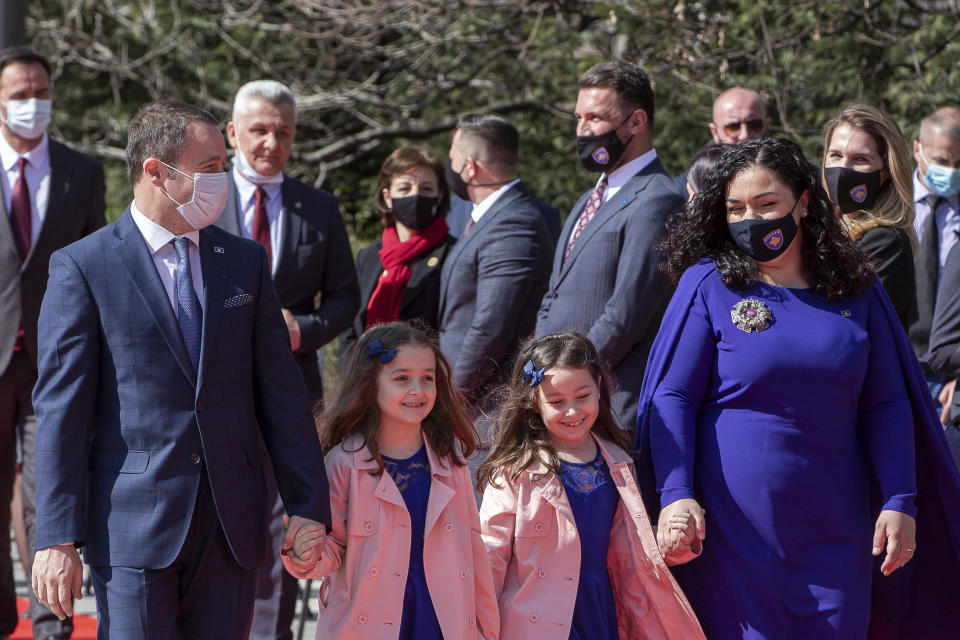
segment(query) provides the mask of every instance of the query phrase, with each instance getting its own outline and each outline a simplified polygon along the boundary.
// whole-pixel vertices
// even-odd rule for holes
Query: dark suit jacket
[[[420,319],[429,327],[436,329],[438,324],[437,318],[439,303],[442,266],[456,241],[454,237],[448,234],[429,251],[420,256],[411,266],[411,276],[402,300],[398,320]],[[341,368],[346,362],[346,355],[365,330],[366,324],[366,311],[372,294],[375,289],[383,268],[378,253],[382,246],[382,241],[378,241],[358,251],[356,260],[361,297],[360,308],[351,327],[340,336],[339,347]]]
[[[262,436],[274,464],[279,490],[288,512],[330,524],[329,499],[321,451],[303,382],[289,349],[288,337],[262,246],[211,226],[199,231],[203,282],[203,328],[199,372],[195,375],[172,308],[146,244],[128,211],[114,223],[52,255],[48,290],[40,311],[39,376],[33,397],[37,418],[36,475],[37,549],[70,541],[85,544],[84,557],[89,564],[157,569],[169,566],[175,560],[189,527],[203,467],[207,472],[220,521],[237,562],[246,569],[257,565],[265,551],[265,527],[260,526],[267,505],[257,437]]]
[[[285,175],[281,189],[283,224],[279,260],[273,279],[282,308],[289,309],[294,315],[301,330],[301,344],[294,354],[312,398],[322,397],[322,385],[316,352],[350,325],[360,301],[356,272],[347,234],[336,197]],[[241,212],[237,202],[237,192],[233,182],[233,173],[229,172],[231,186],[226,207],[216,225],[237,235],[241,234]]]
[[[934,371],[948,377],[960,377],[960,251],[958,243],[950,250],[943,269],[939,286],[930,338],[929,357],[928,364]],[[960,426],[960,390],[953,395],[951,422]]]
[[[31,361],[36,367],[37,353],[37,319],[47,283],[49,257],[55,251],[103,226],[105,222],[105,187],[103,170],[99,162],[54,140],[49,138],[50,188],[47,209],[40,232],[25,262],[21,261],[11,229],[4,199],[0,196],[0,308],[3,312],[0,316],[0,373],[8,367],[21,323],[24,330],[25,347]]]
[[[450,201],[450,212],[446,215],[451,235],[458,238],[462,236],[474,204],[451,194]],[[546,223],[554,244],[558,241],[561,228],[561,221],[559,209],[541,201],[534,199],[536,205]]]
[[[443,266],[439,308],[440,348],[453,367],[453,383],[477,400],[506,374],[518,343],[534,331],[537,306],[548,281],[553,242],[539,209],[522,184],[518,183],[504,193],[470,230],[455,244]]]
[[[858,244],[866,251],[903,327],[908,328],[911,318],[916,316],[916,282],[914,268],[914,258],[909,236],[904,230],[886,226],[878,226],[869,230],[859,239]]]
[[[619,389],[612,397],[613,410],[621,417],[624,428],[632,429],[636,419],[639,395],[648,354],[671,293],[669,283],[658,267],[662,257],[655,247],[665,234],[665,219],[681,208],[686,201],[656,158],[628,182],[602,206],[582,232],[565,263],[563,257],[570,234],[592,190],[582,196],[569,214],[558,244],[548,290],[540,307],[536,330],[538,336],[569,330],[580,331],[592,341],[614,375]]]

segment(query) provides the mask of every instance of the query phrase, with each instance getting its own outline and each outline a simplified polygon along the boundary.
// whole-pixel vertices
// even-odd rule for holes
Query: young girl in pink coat
[[[685,518],[673,519],[663,542],[669,560],[663,558],[637,488],[625,433],[617,427],[610,408],[608,385],[592,343],[578,334],[565,333],[528,341],[519,352],[494,435],[494,446],[478,472],[478,488],[485,489],[480,513],[482,534],[493,565],[494,583],[499,602],[501,639],[508,640],[583,640],[704,639],[704,635],[692,608],[666,566],[691,558],[692,522]]]
[[[449,367],[432,338],[422,330],[401,322],[375,326],[363,334],[351,352],[339,394],[324,416],[321,432],[331,496],[332,528],[326,537],[321,529],[302,529],[286,554],[316,563],[312,571],[297,573],[285,557],[285,565],[296,577],[327,577],[321,588],[316,639],[459,640],[496,639],[499,635],[499,620],[489,561],[480,535],[478,514],[469,471],[463,460],[475,450],[475,433],[450,382]]]

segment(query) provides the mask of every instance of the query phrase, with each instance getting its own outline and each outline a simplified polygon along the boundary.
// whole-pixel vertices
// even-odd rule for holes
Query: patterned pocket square
[[[247,293],[243,293],[231,297],[225,300],[224,304],[224,308],[235,308],[249,303],[253,301],[253,296]]]

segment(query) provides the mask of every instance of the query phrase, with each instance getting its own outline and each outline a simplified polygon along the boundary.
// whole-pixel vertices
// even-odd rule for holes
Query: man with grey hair
[[[290,519],[283,547],[288,549],[302,526],[330,526],[329,491],[307,391],[293,358],[264,247],[210,225],[220,216],[227,196],[226,147],[216,119],[206,111],[184,103],[166,101],[143,106],[129,125],[126,157],[134,201],[115,222],[51,255],[49,285],[39,314],[39,375],[33,397],[37,418],[36,477],[37,533],[32,585],[40,601],[61,618],[72,615],[71,595],[81,597],[82,567],[76,550],[81,547],[91,570],[98,612],[98,638],[145,639],[200,638],[245,639],[250,629],[257,573],[267,543],[263,515],[268,507],[258,442],[266,446]],[[309,564],[290,554],[294,565]]]
[[[226,126],[227,137],[235,152],[229,178],[228,201],[217,224],[228,231],[259,242],[267,251],[271,273],[289,335],[289,344],[314,404],[322,398],[322,384],[317,351],[351,325],[360,303],[359,285],[349,242],[336,197],[284,174],[296,134],[297,104],[290,88],[273,80],[258,80],[242,85],[234,100],[232,119]],[[297,593],[297,581],[283,569],[278,553],[283,534],[283,503],[267,471],[269,512],[265,514],[273,541],[258,571],[258,584],[251,638],[255,640],[284,640],[292,637],[291,629]]]

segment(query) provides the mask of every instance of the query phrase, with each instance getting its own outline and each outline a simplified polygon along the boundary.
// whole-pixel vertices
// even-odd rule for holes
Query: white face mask
[[[233,161],[234,166],[243,177],[252,183],[257,185],[276,184],[282,184],[283,180],[283,171],[278,172],[272,176],[265,176],[257,172],[249,163],[241,149],[237,148]]]
[[[41,137],[46,130],[51,120],[52,103],[50,99],[41,99],[34,98],[25,100],[8,100],[4,101],[7,116],[4,121],[14,134],[28,140],[32,140]]]
[[[191,176],[167,164],[160,161],[165,166],[193,180],[194,188],[191,200],[182,204],[173,199],[161,186],[161,191],[172,201],[177,204],[177,208],[182,217],[195,229],[199,230],[216,222],[224,209],[228,196],[228,178],[226,173],[222,171],[211,173],[197,173]]]

